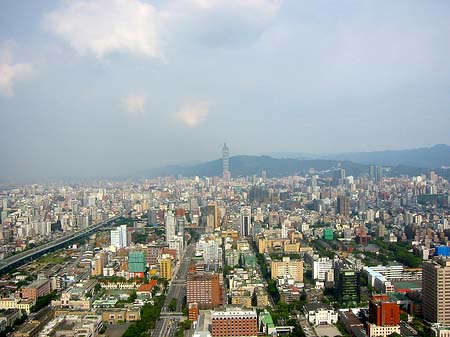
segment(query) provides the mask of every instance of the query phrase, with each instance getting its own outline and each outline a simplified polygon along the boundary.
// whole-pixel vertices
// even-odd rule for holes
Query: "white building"
[[[314,280],[327,281],[333,281],[333,279],[329,280],[326,276],[330,277],[334,275],[333,260],[331,260],[327,257],[323,257],[313,261],[313,278]]]
[[[121,225],[115,229],[111,230],[111,246],[113,246],[119,248],[127,247],[128,246],[127,233],[127,226],[125,225]]]
[[[401,334],[400,333],[400,327],[399,325],[393,326],[378,326],[374,324],[370,323],[368,323],[367,328],[367,333],[369,337],[386,337],[393,333]]]
[[[305,316],[310,323],[314,325],[335,324],[338,319],[338,313],[329,305],[321,303],[312,303],[304,305],[304,310]]]
[[[176,221],[175,217],[171,211],[170,211],[166,213],[165,220],[165,230],[166,238],[165,236],[166,242],[167,244],[175,238],[176,230]]]

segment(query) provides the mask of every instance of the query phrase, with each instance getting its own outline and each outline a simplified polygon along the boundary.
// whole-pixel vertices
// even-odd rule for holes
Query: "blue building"
[[[435,249],[435,256],[446,256],[446,257],[450,256],[450,247],[446,246],[436,246]]]

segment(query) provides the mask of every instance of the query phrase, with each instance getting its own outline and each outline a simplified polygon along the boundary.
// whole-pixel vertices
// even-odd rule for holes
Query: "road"
[[[162,308],[160,318],[157,323],[151,337],[173,337],[177,329],[179,320],[183,316],[182,311],[182,306],[184,298],[186,295],[186,276],[191,258],[195,252],[195,243],[192,243],[187,246],[186,250],[177,270],[175,270],[174,276],[170,284],[166,299]],[[168,311],[168,306],[172,298],[177,299],[177,305],[176,312],[172,312]]]

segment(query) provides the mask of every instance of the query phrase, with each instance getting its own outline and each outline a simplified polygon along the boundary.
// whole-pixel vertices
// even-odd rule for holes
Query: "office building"
[[[169,280],[171,280],[172,274],[172,261],[169,254],[163,254],[159,262],[160,266],[160,277]]]
[[[232,309],[224,311],[214,311],[211,316],[212,330],[212,337],[256,336],[258,335],[258,321],[256,312],[252,310]]]
[[[333,281],[334,279],[334,269],[333,260],[331,260],[327,257],[323,257],[313,261],[313,279],[315,280],[326,281]]]
[[[176,234],[176,220],[174,214],[170,211],[168,211],[165,215],[165,230],[166,238],[165,236],[166,243],[167,243],[174,239],[174,238]]]
[[[116,229],[111,230],[110,234],[111,240],[111,246],[116,246],[114,247],[120,248],[127,247],[128,245],[127,231],[127,227],[126,225],[122,225],[117,227],[116,228]]]
[[[380,182],[382,179],[382,170],[383,170],[381,166],[373,166],[373,165],[369,167],[369,180],[373,182]]]
[[[145,274],[146,263],[145,265],[146,260],[144,252],[140,251],[130,251],[128,255],[128,267],[129,273],[131,278],[144,278]]]
[[[432,261],[428,261],[423,263],[422,271],[423,275],[422,287],[423,295],[423,313],[425,320],[431,323],[439,323],[445,326],[450,326],[450,258],[444,257],[435,257]]]
[[[37,280],[33,282],[29,285],[23,288],[22,289],[22,298],[25,299],[30,299],[35,300],[50,293],[51,292],[50,281],[51,280],[44,279],[42,280]]]
[[[336,209],[336,213],[340,214],[341,216],[348,217],[349,215],[349,201],[348,197],[344,196],[338,196],[337,198]]]
[[[212,233],[216,227],[219,227],[218,220],[218,208],[216,202],[212,202],[208,204],[207,209],[207,227],[206,229],[207,233]]]
[[[252,232],[251,213],[251,207],[249,206],[244,206],[242,207],[241,208],[241,218],[240,231],[240,235],[243,237],[250,236]]]
[[[98,253],[94,258],[91,263],[91,275],[94,276],[102,276],[103,274],[103,267],[105,266],[106,262],[106,258],[104,253]]]
[[[369,322],[378,326],[395,326],[399,325],[400,321],[400,310],[399,305],[395,302],[390,301],[388,295],[377,295],[372,297],[369,301]]]
[[[335,270],[335,295],[337,299],[340,303],[347,304],[355,304],[360,302],[360,280],[359,276],[360,272],[355,270],[337,267]]]
[[[199,308],[213,308],[219,306],[223,304],[223,295],[222,286],[219,274],[213,273],[194,273],[190,272],[187,276],[186,284],[187,302],[188,304],[193,303],[197,303]]]
[[[290,257],[283,257],[282,261],[272,261],[271,266],[271,275],[272,279],[276,279],[280,277],[287,278],[292,278],[296,282],[303,282],[303,261],[299,260],[291,260]]]

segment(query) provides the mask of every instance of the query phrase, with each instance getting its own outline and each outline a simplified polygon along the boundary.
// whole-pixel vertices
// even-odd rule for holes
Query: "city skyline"
[[[204,161],[218,157],[218,150],[225,140],[235,154],[258,154],[275,152],[330,153],[415,148],[441,143],[450,144],[448,92],[450,85],[450,5],[447,1],[424,2],[399,1],[343,2],[332,4],[324,1],[310,2],[288,0],[224,1],[175,0],[168,2],[153,0],[78,0],[67,2],[43,1],[28,3],[7,0],[2,2],[0,17],[0,116],[2,123],[0,142],[3,146],[0,176],[5,179],[113,176],[168,164]]]

